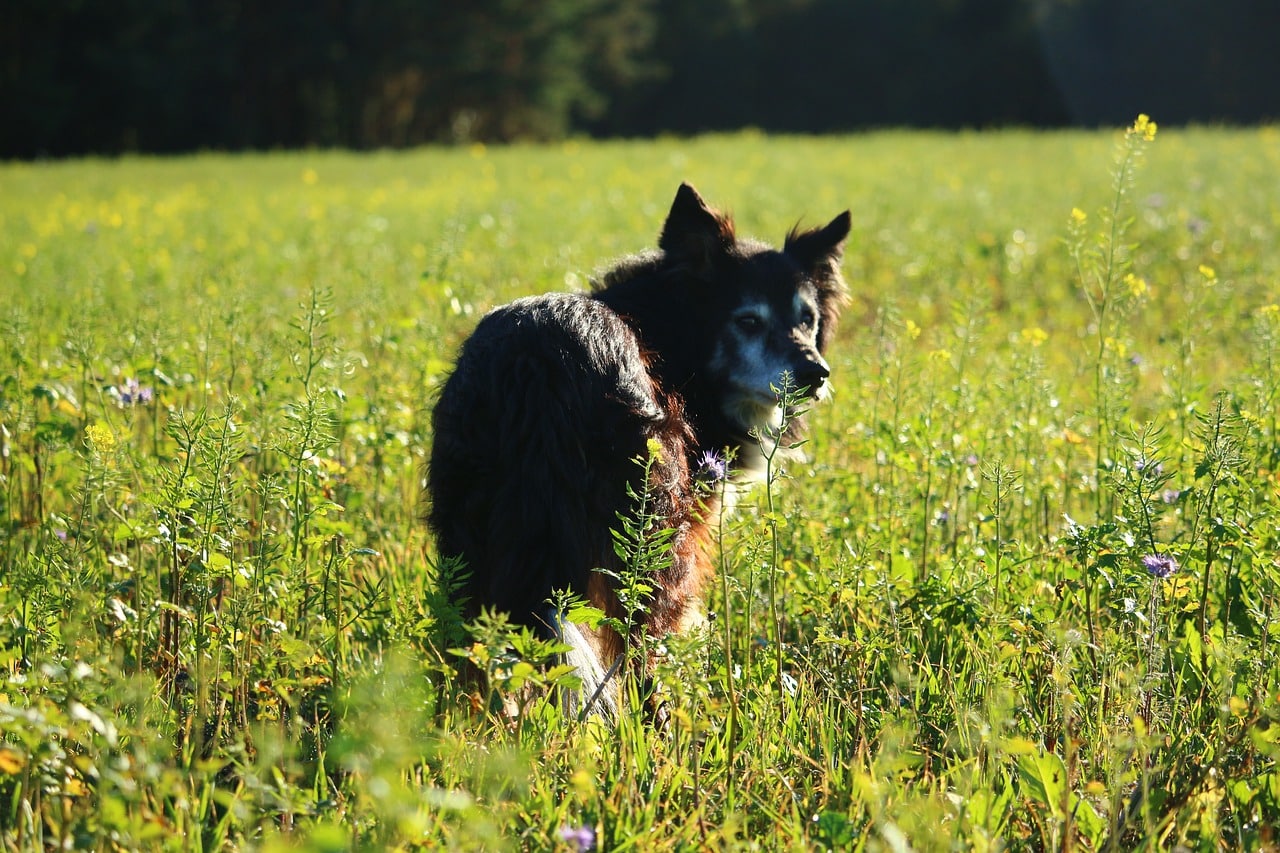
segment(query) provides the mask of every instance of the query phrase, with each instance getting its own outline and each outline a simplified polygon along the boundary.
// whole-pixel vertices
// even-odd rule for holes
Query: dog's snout
[[[810,395],[816,394],[830,375],[829,365],[819,356],[807,359],[796,371],[796,384],[802,388],[807,388]]]

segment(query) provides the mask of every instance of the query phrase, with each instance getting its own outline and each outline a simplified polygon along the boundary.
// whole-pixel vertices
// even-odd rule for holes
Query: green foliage
[[[1123,182],[1106,170],[1137,139],[1104,133],[886,134],[788,140],[751,134],[673,142],[436,150],[359,156],[325,153],[0,166],[0,707],[0,843],[11,849],[365,848],[570,849],[591,831],[598,849],[1173,848],[1267,849],[1280,818],[1278,604],[1280,597],[1280,435],[1277,431],[1280,247],[1273,188],[1280,160],[1276,130],[1161,132]],[[563,712],[554,688],[576,682],[555,660],[560,647],[486,616],[463,638],[459,564],[437,560],[418,515],[431,403],[457,346],[486,308],[522,294],[584,286],[596,264],[652,244],[673,188],[685,177],[736,211],[739,230],[777,242],[798,216],[854,211],[845,271],[855,295],[832,352],[834,399],[812,407],[803,455],[772,453],[768,481],[725,516],[706,629],[655,647],[668,720],[661,730],[626,712],[613,729]],[[644,583],[667,556],[643,509],[616,538],[640,607]]]

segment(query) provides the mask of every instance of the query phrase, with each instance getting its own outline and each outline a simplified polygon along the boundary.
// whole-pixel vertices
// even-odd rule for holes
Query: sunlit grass
[[[1120,194],[1111,174],[1125,139],[1117,133],[882,134],[821,139],[758,136],[354,155],[328,152],[0,165],[0,662],[0,836],[7,847],[426,847],[570,849],[590,830],[599,849],[976,847],[1267,847],[1280,814],[1275,611],[1280,579],[1277,396],[1280,392],[1280,137],[1275,130],[1161,130]],[[670,723],[662,732],[627,714],[616,731],[567,719],[539,691],[518,690],[518,724],[466,699],[452,674],[462,636],[418,512],[431,402],[458,344],[487,308],[528,292],[585,288],[594,268],[651,244],[681,179],[733,212],[740,231],[777,243],[800,216],[811,225],[852,209],[845,273],[855,294],[833,353],[835,399],[811,412],[807,464],[792,464],[727,522],[710,633],[669,642]],[[1100,317],[1086,254],[1110,248],[1109,210],[1124,228],[1110,293],[1124,308]],[[1142,559],[1173,558],[1178,570],[1160,579]]]

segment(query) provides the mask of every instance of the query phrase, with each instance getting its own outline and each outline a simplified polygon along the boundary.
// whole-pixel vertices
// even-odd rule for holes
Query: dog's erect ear
[[[841,308],[849,302],[850,296],[840,272],[840,263],[851,226],[850,211],[845,211],[837,216],[825,227],[804,231],[797,227],[788,234],[783,250],[798,262],[815,285],[818,293],[820,318],[817,345],[820,352],[824,351],[834,336]]]
[[[717,254],[725,251],[736,239],[731,218],[710,208],[692,186],[683,182],[678,190],[659,239],[659,247],[667,254],[690,263],[696,270],[706,267]]]
[[[826,227],[803,231],[797,226],[787,236],[783,250],[796,259],[807,272],[816,278],[822,278],[838,270],[846,239],[851,227],[851,218],[849,210],[837,215]]]

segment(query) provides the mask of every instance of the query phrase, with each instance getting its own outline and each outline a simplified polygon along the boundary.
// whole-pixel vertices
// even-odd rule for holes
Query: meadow
[[[751,133],[690,139],[375,153],[307,152],[0,164],[0,846],[5,849],[984,850],[1274,849],[1280,842],[1280,430],[1280,130],[1166,129],[1137,123],[1126,131],[873,134],[792,139]],[[468,637],[419,513],[432,401],[458,345],[487,308],[523,294],[587,287],[595,268],[652,244],[680,180],[735,214],[739,231],[777,244],[798,219],[818,225],[848,207],[854,220],[843,269],[854,294],[832,353],[834,399],[812,411],[804,460],[782,464],[723,523],[709,632],[670,641],[662,679],[672,715],[663,729],[627,713],[615,729],[561,714],[548,686],[567,679],[548,647],[491,620]],[[455,675],[463,657],[492,672],[491,696],[472,693]]]

